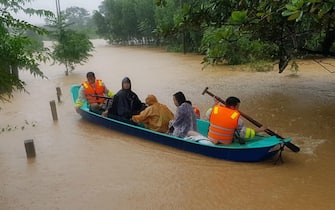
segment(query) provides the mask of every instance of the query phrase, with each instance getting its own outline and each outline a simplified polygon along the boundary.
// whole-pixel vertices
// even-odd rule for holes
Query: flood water
[[[328,71],[313,61],[301,61],[299,74],[294,75],[288,70],[279,75],[276,70],[267,73],[246,71],[239,67],[221,66],[202,69],[201,56],[172,53],[157,49],[107,46],[102,40],[95,40],[95,49],[93,55],[85,65],[79,66],[67,77],[64,73],[65,67],[56,65],[44,64],[40,66],[48,79],[35,78],[25,71],[19,76],[26,81],[29,94],[22,92],[15,93],[11,103],[0,103],[0,209],[157,209],[303,209],[335,209],[335,179],[335,144],[334,140],[335,114],[335,74]],[[188,99],[201,110],[202,117],[214,101],[207,95],[201,95],[205,88],[223,99],[234,94],[242,100],[240,109],[283,137],[292,137],[293,143],[301,148],[300,153],[294,153],[286,148],[283,153],[284,164],[273,164],[273,160],[257,163],[242,163],[220,160],[168,147],[101,127],[83,120],[74,110],[69,90],[72,84],[80,84],[88,71],[94,71],[97,78],[102,79],[109,88],[115,92],[120,89],[122,77],[129,76],[132,81],[132,88],[143,101],[148,93],[156,95],[159,101],[167,105],[175,112],[172,96],[176,91],[183,91]],[[27,159],[24,144],[26,139],[34,139],[36,158]],[[51,100],[56,100],[58,121],[53,122],[49,104]],[[335,70],[335,60],[325,60],[324,64],[331,70]],[[62,91],[61,102],[57,102],[56,87],[60,87]]]

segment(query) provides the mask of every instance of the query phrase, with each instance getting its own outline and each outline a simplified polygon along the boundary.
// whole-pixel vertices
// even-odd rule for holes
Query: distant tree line
[[[91,14],[84,8],[73,6],[59,12],[62,17],[62,21],[66,27],[70,28],[71,30],[76,31],[81,33],[85,33],[88,37],[93,38],[97,38],[97,33],[96,35],[97,28]],[[47,26],[51,26],[54,25],[54,19],[46,18],[48,19],[45,19],[46,24],[46,28],[50,29],[51,28]]]
[[[204,53],[204,63],[223,63],[232,64],[255,63],[263,61],[278,61],[280,73],[287,67],[290,60],[308,56],[324,56],[333,57],[335,53],[334,43],[335,37],[334,13],[335,1],[319,0],[291,0],[279,1],[265,0],[259,1],[247,0],[123,0],[104,0],[93,16],[97,27],[97,34],[115,44],[143,44],[148,45],[152,44],[166,46],[173,51]]]
[[[334,41],[335,37],[335,1],[323,0],[286,0],[280,1],[264,0],[260,1],[246,0],[104,0],[97,11],[91,16],[85,9],[76,7],[68,8],[60,13],[57,17],[50,11],[23,7],[28,0],[5,0],[0,2],[0,101],[8,101],[15,90],[24,90],[25,82],[19,78],[19,70],[28,70],[32,75],[44,78],[44,74],[39,68],[39,63],[44,62],[50,58],[66,66],[66,73],[73,70],[76,64],[81,64],[87,61],[93,46],[89,39],[95,37],[95,33],[115,44],[140,44],[165,46],[174,51],[203,53],[205,64],[225,63],[230,64],[257,63],[264,61],[278,61],[279,72],[283,71],[293,59],[311,56],[334,57],[335,53]],[[35,26],[25,21],[16,18],[11,14],[22,11],[28,14],[46,17],[49,21],[49,27],[44,28]],[[38,37],[46,34],[54,35],[57,42],[52,52],[48,49],[44,48]],[[296,68],[295,62],[291,62],[291,67]]]

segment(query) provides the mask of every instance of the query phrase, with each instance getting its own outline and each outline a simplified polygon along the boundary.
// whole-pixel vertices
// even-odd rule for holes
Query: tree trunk
[[[331,19],[329,19],[328,22],[327,30],[326,31],[326,35],[322,44],[322,51],[324,56],[329,56],[330,54],[330,49],[335,40],[335,32],[334,28],[332,28],[331,24]]]
[[[65,74],[67,77],[69,74],[69,69],[67,64],[65,64],[66,69]]]

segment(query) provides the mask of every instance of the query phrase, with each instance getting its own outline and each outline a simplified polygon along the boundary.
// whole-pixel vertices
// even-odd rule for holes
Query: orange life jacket
[[[95,95],[104,96],[105,88],[102,82],[102,80],[96,80],[95,85],[95,87],[93,87],[86,81],[82,84],[84,88],[84,92],[87,100],[89,104],[96,103],[102,104],[104,102],[104,98],[96,97],[91,96],[91,95]]]
[[[213,107],[212,112],[209,119],[210,123],[209,131],[208,134],[208,138],[215,143],[230,144],[232,141],[234,137],[234,132],[238,125],[238,121],[240,114],[237,110],[230,109],[226,107],[219,105],[217,105]]]
[[[194,106],[193,109],[198,119],[200,119],[200,112],[199,108]]]

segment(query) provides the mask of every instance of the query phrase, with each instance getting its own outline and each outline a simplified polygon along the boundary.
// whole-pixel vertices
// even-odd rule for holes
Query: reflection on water
[[[320,69],[319,65],[303,61],[298,77],[291,77],[289,71],[282,74],[275,72],[262,73],[242,71],[237,67],[212,67],[202,70],[201,56],[170,53],[157,49],[109,47],[98,39],[95,51],[87,64],[80,66],[69,76],[64,76],[65,67],[45,64],[41,66],[49,80],[32,77],[27,71],[20,75],[26,81],[29,94],[16,93],[11,103],[1,104],[0,119],[0,129],[5,128],[0,134],[0,209],[243,209],[330,209],[335,206],[333,199],[335,167],[333,163],[335,146],[333,139],[335,123],[334,89],[335,85],[333,75]],[[242,101],[241,110],[282,136],[293,137],[293,143],[301,148],[301,153],[294,153],[286,148],[283,154],[285,164],[275,166],[272,161],[257,163],[239,163],[219,160],[179,150],[107,129],[82,120],[74,110],[69,91],[71,85],[81,83],[88,71],[94,71],[115,93],[121,86],[121,81],[124,76],[129,76],[132,81],[132,88],[143,101],[147,94],[155,94],[159,101],[166,104],[175,111],[172,99],[174,93],[181,90],[193,104],[200,108],[202,116],[214,101],[207,95],[201,95],[205,87],[223,99],[232,95],[238,96]],[[62,87],[61,103],[56,102],[59,121],[53,123],[49,102],[56,99],[56,87]],[[36,159],[27,161],[23,142],[27,139],[33,139],[36,149]]]

